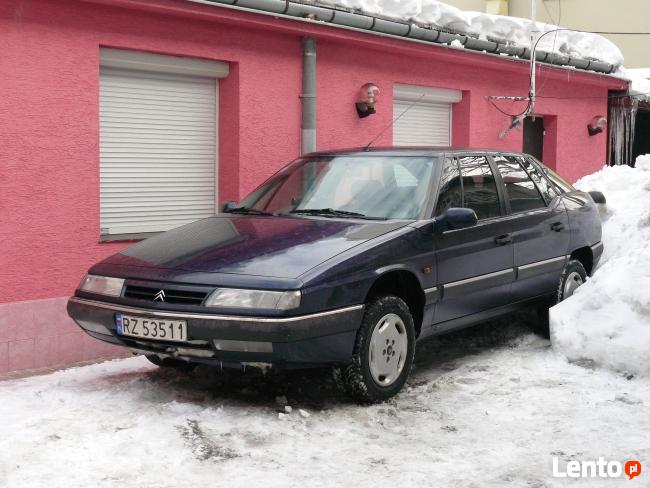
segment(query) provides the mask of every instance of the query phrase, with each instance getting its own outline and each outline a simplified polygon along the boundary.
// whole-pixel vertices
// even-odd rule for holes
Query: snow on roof
[[[650,68],[628,68],[624,71],[629,74],[636,77],[641,77],[646,79],[650,79]]]
[[[630,81],[628,92],[632,95],[636,95],[640,99],[650,100],[650,69],[627,69],[621,66],[614,74],[619,77]]]
[[[507,42],[524,47],[529,47],[533,23],[527,19],[462,10],[437,0],[316,0],[319,4],[361,11],[367,14],[427,25],[457,33],[494,41]],[[559,31],[541,38],[538,46],[540,50],[587,60],[596,60],[612,64],[615,68],[623,65],[623,56],[619,48],[605,37],[590,33],[570,31]],[[555,25],[536,22],[535,31],[546,32],[556,29]]]

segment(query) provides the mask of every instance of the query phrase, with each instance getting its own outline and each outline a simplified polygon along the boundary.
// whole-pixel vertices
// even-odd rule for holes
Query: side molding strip
[[[490,287],[504,285],[511,283],[515,277],[515,268],[508,268],[500,271],[489,273],[474,277],[448,283],[442,286],[442,296],[445,298],[457,298],[462,297],[471,292]]]
[[[499,271],[481,275],[474,277],[448,283],[444,285],[445,289],[449,289],[474,283],[486,280],[503,277],[507,276],[514,277],[514,269],[512,268]]]
[[[564,255],[557,257],[531,263],[517,267],[517,280],[525,279],[547,272],[560,271],[568,257]]]
[[[424,289],[425,299],[425,305],[430,305],[435,303],[439,301],[441,297],[440,288],[436,286],[430,288]]]

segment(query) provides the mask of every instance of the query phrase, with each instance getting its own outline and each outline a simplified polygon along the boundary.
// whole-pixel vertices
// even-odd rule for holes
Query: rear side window
[[[456,159],[445,159],[443,166],[441,180],[439,195],[435,212],[436,216],[443,214],[447,209],[455,207],[462,207],[462,192],[459,167]]]
[[[576,191],[576,188],[574,187],[564,179],[552,170],[539,161],[535,158],[528,156],[528,159],[532,161],[534,166],[540,168],[560,193],[566,193]]]
[[[517,159],[511,156],[495,156],[494,159],[505,186],[507,198],[510,204],[510,208],[512,213],[522,212],[546,207],[546,203],[529,175],[522,167]]]
[[[531,177],[544,198],[547,204],[556,196],[559,194],[559,191],[546,180],[535,165],[534,165],[528,159],[517,157],[517,159]]]
[[[469,208],[474,210],[479,220],[500,216],[501,212],[500,203],[496,183],[489,164],[487,158],[483,156],[460,157],[460,163],[462,179],[463,195],[463,207]]]

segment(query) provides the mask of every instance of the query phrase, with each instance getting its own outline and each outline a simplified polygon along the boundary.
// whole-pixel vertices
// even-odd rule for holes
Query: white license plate
[[[116,313],[115,317],[118,335],[168,341],[187,341],[187,322],[183,320],[158,319],[139,316],[135,316]]]

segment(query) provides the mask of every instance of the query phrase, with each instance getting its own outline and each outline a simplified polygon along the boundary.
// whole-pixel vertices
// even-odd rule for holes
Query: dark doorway
[[[524,119],[523,138],[523,152],[531,155],[543,162],[544,129],[543,117],[536,116],[533,121],[532,117],[529,116]]]
[[[644,110],[640,106],[636,116],[633,149],[633,156],[632,161],[635,161],[639,155],[650,154],[650,110]]]

